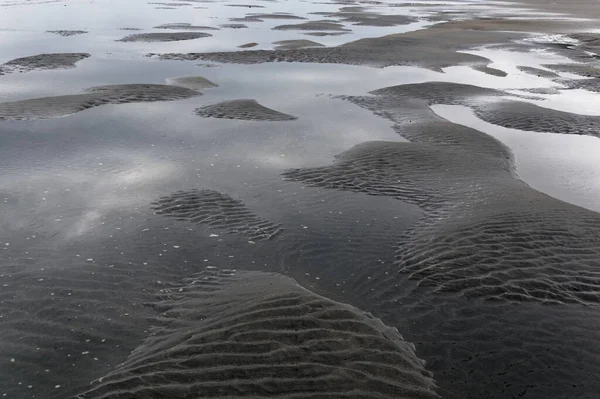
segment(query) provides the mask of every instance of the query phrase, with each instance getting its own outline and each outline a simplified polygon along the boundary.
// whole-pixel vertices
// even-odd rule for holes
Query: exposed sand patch
[[[446,67],[454,65],[486,66],[491,63],[488,59],[479,56],[458,52],[475,47],[524,37],[522,33],[481,31],[474,35],[471,31],[451,28],[444,24],[438,24],[431,28],[406,33],[389,35],[381,37],[358,40],[335,47],[290,50],[252,51],[176,54],[162,54],[161,59],[201,60],[246,64],[270,62],[290,62],[335,63],[381,67],[396,65],[416,65],[439,71]]]
[[[234,29],[243,29],[248,28],[248,26],[244,24],[234,23],[230,24],[223,24],[219,26],[223,28]]]
[[[205,117],[229,119],[252,120],[257,121],[289,121],[297,119],[297,117],[276,111],[263,106],[254,100],[247,99],[226,101],[219,103],[198,108],[194,111],[200,116]]]
[[[567,134],[589,135],[593,136],[600,137],[600,116],[580,115],[541,107],[534,104],[523,102],[509,100],[479,105],[475,108],[476,115],[485,121],[500,126],[527,131],[544,132]]]
[[[246,396],[254,398],[287,397],[317,397],[321,398],[360,397],[397,398],[398,391],[406,398],[436,398],[432,376],[424,369],[424,362],[417,357],[413,345],[405,341],[396,329],[390,328],[378,319],[353,307],[329,300],[301,288],[290,278],[268,273],[209,270],[187,280],[182,286],[161,291],[162,300],[153,306],[167,317],[147,340],[131,354],[128,360],[106,376],[94,382],[91,390],[78,397],[93,398],[123,396],[189,397]]]
[[[272,239],[282,231],[280,225],[261,219],[246,208],[243,203],[224,194],[211,190],[192,190],[179,192],[162,198],[153,203],[153,208],[157,214],[174,217],[180,220],[185,220],[195,223],[208,225],[215,229],[224,230],[232,234],[241,234],[255,241]]]
[[[5,63],[5,64],[0,65],[0,72],[27,72],[37,70],[44,70],[61,69],[74,68],[78,62],[90,57],[91,55],[87,53],[51,53],[47,54],[42,54],[14,59]]]
[[[501,77],[506,77],[507,73],[504,71],[494,68],[492,68],[488,66],[479,65],[472,68],[474,69],[492,76]]]
[[[249,8],[265,8],[265,6],[258,5],[254,4],[226,4],[226,6],[230,7]]]
[[[241,48],[250,48],[258,46],[258,43],[254,42],[252,42],[250,43],[243,44],[241,45],[236,47]]]
[[[219,30],[219,29],[215,27],[205,26],[194,25],[187,23],[170,23],[161,25],[153,27],[156,29],[164,29],[185,30]]]
[[[396,122],[395,129],[412,143],[373,142],[361,144],[339,156],[334,165],[317,168],[294,169],[283,174],[286,178],[306,184],[393,197],[421,206],[428,214],[419,227],[402,239],[397,251],[396,260],[400,277],[404,274],[417,281],[419,285],[433,287],[434,291],[499,300],[597,304],[600,300],[600,282],[594,277],[597,272],[596,258],[600,255],[600,215],[555,199],[532,189],[515,177],[509,151],[493,138],[475,130],[448,122],[434,115],[426,105],[431,102],[461,103],[469,96],[496,95],[496,91],[469,86],[435,82],[386,88],[373,92],[374,97],[347,97],[350,101]],[[542,119],[539,110],[527,103],[506,102],[538,122]],[[395,280],[383,274],[374,292],[383,297],[386,290],[395,290]],[[486,102],[483,106],[489,115],[498,115],[498,110],[506,107],[505,103]],[[561,237],[561,244],[574,250],[565,252],[560,251],[551,237]],[[555,117],[548,124],[565,123]],[[579,289],[580,284],[586,287],[584,291]]]
[[[313,47],[323,47],[323,44],[308,40],[282,40],[284,41],[279,41],[272,43],[277,45],[274,49],[282,50],[295,49]]]
[[[289,25],[280,25],[273,28],[273,30],[301,30],[324,31],[351,31],[343,26],[343,25],[338,23],[326,21],[315,21],[313,22],[307,22],[299,24]]]
[[[169,84],[179,86],[198,91],[203,91],[201,90],[219,87],[218,85],[203,77],[199,76],[191,76],[187,77],[178,77],[166,79]]]
[[[540,77],[551,79],[556,79],[561,77],[557,74],[550,71],[538,68],[526,66],[517,66],[518,69],[523,72]]]
[[[293,20],[306,20],[306,18],[293,15],[292,14],[282,13],[260,14],[253,13],[251,14],[247,14],[247,17],[257,18],[262,20],[267,19],[272,19]]]
[[[343,22],[352,23],[353,25],[362,26],[388,27],[393,26],[405,25],[418,21],[416,17],[405,15],[380,14],[373,12],[369,12],[365,9],[361,7],[346,7],[340,9],[340,11],[331,13],[323,12],[313,13],[315,14],[337,19]]]
[[[78,30],[50,30],[46,32],[66,37],[80,35],[88,33],[88,31]]]
[[[65,116],[91,108],[107,104],[118,104],[140,102],[169,101],[187,98],[202,95],[199,92],[178,86],[149,84],[128,84],[124,85],[113,85],[93,87],[81,94],[77,94],[33,99],[11,102],[0,103],[0,120],[14,120],[45,119]]]
[[[307,35],[320,37],[327,36],[339,36],[349,34],[349,32],[307,32],[302,34]]]
[[[127,36],[117,41],[124,42],[166,42],[175,41],[192,40],[202,38],[211,37],[212,35],[207,33],[199,32],[175,32],[171,33],[147,33],[135,34]]]
[[[249,16],[245,16],[247,17],[237,18],[229,18],[229,21],[234,22],[247,23],[251,23],[264,22],[263,20],[255,17]]]

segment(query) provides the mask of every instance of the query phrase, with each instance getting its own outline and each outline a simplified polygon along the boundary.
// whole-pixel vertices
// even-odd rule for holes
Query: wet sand
[[[486,3],[467,1],[386,4],[368,1],[227,3],[218,1],[102,3],[30,2],[1,1],[0,116],[0,208],[3,233],[0,246],[0,395],[13,398],[272,397],[309,398],[595,398],[600,387],[600,162],[579,162],[580,155],[600,151],[598,34],[594,31],[600,12],[592,0],[555,3],[533,0]]]

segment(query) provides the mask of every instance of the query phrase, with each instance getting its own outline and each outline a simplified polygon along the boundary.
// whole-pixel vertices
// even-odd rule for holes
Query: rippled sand
[[[600,390],[600,162],[580,163],[579,156],[600,151],[598,34],[593,30],[600,14],[593,1],[581,0],[560,4],[532,0],[486,3],[462,0],[388,3],[365,1],[232,3],[206,0],[85,3],[0,1],[2,59],[0,63],[0,223],[0,395],[13,398],[234,398],[595,398]]]

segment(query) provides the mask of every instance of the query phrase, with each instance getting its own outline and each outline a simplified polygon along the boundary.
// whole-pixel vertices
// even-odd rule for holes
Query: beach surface
[[[0,0],[0,397],[45,399],[228,398],[593,399],[600,393],[600,31],[600,7],[596,1],[356,0],[166,0],[160,1]]]

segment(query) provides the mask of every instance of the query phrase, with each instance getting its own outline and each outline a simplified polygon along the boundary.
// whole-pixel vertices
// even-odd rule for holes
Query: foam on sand
[[[204,117],[247,120],[262,121],[289,121],[296,120],[297,117],[276,111],[266,107],[251,99],[234,100],[226,101],[198,108],[195,111],[197,115]]]
[[[270,273],[209,270],[185,281],[183,285],[161,291],[162,300],[154,305],[165,317],[149,338],[112,372],[94,382],[91,389],[77,398],[151,397],[231,397],[246,396],[256,398],[278,397],[301,398],[437,398],[431,374],[425,370],[423,361],[416,356],[413,345],[405,341],[396,329],[388,327],[379,320],[353,307],[324,298],[300,287],[290,278]]]
[[[144,84],[126,84],[122,85],[111,85],[88,88],[84,93],[60,96],[38,98],[12,102],[0,103],[0,120],[19,120],[55,118],[72,114],[95,107],[107,104],[119,104],[141,102],[170,101],[188,98],[201,95],[202,93],[187,88],[170,85]]]

